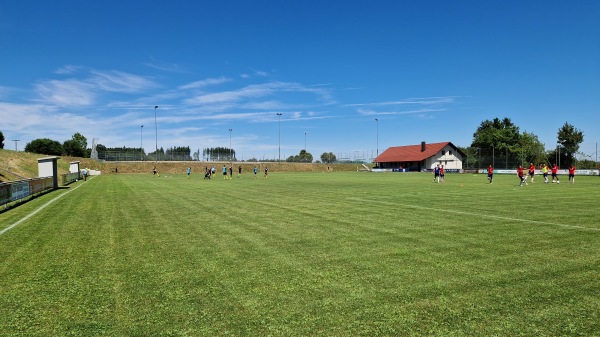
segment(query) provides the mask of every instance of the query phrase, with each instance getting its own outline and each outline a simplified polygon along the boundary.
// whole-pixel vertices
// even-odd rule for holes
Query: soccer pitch
[[[447,174],[446,183],[433,183],[431,173],[270,173],[267,180],[259,173],[255,180],[251,172],[227,181],[219,174],[205,181],[202,175],[101,175],[45,195],[0,214],[0,230],[14,226],[0,235],[0,336],[462,336],[600,336],[600,178],[578,176],[576,183],[546,184],[538,176],[535,183],[520,188],[516,176],[496,175],[491,185],[485,175]]]

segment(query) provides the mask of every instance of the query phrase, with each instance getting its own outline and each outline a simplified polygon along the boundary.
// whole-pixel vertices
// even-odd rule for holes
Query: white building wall
[[[462,169],[462,163],[463,159],[458,150],[453,147],[447,144],[443,149],[431,157],[426,160],[426,165],[429,169],[433,169],[437,165],[444,165],[444,169]]]

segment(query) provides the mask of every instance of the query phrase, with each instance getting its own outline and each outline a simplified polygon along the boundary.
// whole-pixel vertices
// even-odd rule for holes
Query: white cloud
[[[41,120],[41,117],[47,113],[46,108],[41,104],[20,104],[0,102],[0,118],[2,121],[4,128],[20,130],[26,129],[30,126],[35,125],[37,121]]]
[[[48,82],[39,83],[35,86],[35,90],[42,99],[42,102],[54,105],[66,107],[83,106],[87,106],[93,104],[95,100],[95,95],[93,92],[93,87],[88,83],[77,80],[69,80],[63,81],[53,80]]]
[[[266,83],[249,85],[240,89],[236,90],[227,91],[205,94],[190,98],[184,101],[187,104],[197,104],[195,105],[222,103],[227,102],[237,102],[244,99],[251,99],[274,95],[279,92],[311,93],[317,96],[322,101],[329,103],[333,102],[330,92],[326,89],[310,88],[296,83],[280,82],[270,82]]]
[[[231,80],[225,77],[220,77],[218,78],[210,78],[203,80],[197,81],[181,86],[177,88],[181,90],[195,89],[200,88],[211,85],[216,85],[228,82]]]
[[[174,63],[170,63],[162,62],[159,61],[154,58],[150,58],[151,62],[142,63],[146,66],[155,69],[167,72],[178,73],[183,73],[187,71],[179,65]]]
[[[135,93],[151,88],[157,87],[157,84],[150,80],[144,77],[114,70],[108,72],[92,71],[93,77],[88,80],[93,85],[102,90],[110,92]]]
[[[117,71],[111,71],[105,72],[93,70],[90,77],[77,79],[73,78],[65,80],[55,80],[41,81],[34,86],[34,89],[41,99],[37,101],[54,106],[67,107],[83,107],[95,104],[102,92],[112,92],[129,94],[138,93],[158,86],[156,83],[144,77],[123,72]],[[79,68],[75,66],[66,66],[58,70],[57,73],[68,74]]]
[[[57,74],[63,75],[67,75],[72,74],[83,68],[84,67],[72,65],[66,65],[61,68],[58,69],[54,72]]]
[[[206,94],[191,98],[185,101],[187,104],[209,104],[229,102],[235,102],[245,98],[256,98],[266,96],[272,94],[276,88],[275,83],[273,83],[250,85],[238,90]]]
[[[444,97],[437,97],[415,98],[410,98],[398,101],[377,102],[371,103],[348,104],[344,105],[350,107],[359,106],[382,106],[405,105],[423,105],[444,104],[448,104],[456,102],[456,96],[446,96]]]
[[[251,70],[254,72],[251,76],[251,74],[243,73],[239,75],[241,78],[248,79],[254,76],[259,77],[269,77],[270,75],[271,74],[265,71],[255,70]]]
[[[277,110],[293,108],[297,108],[297,104],[292,106],[288,104],[283,103],[279,101],[269,100],[271,101],[255,102],[250,102],[240,105],[240,107],[244,109],[261,110]]]
[[[441,109],[418,109],[414,110],[396,111],[378,111],[371,109],[366,109],[360,108],[356,110],[359,114],[367,116],[390,115],[395,115],[418,114],[422,114],[432,112],[438,112],[447,111],[447,109],[439,108]]]

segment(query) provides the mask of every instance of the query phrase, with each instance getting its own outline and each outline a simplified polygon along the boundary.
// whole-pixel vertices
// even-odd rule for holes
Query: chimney
[[[421,143],[421,152],[425,152],[426,148],[426,143],[427,142],[423,141]]]

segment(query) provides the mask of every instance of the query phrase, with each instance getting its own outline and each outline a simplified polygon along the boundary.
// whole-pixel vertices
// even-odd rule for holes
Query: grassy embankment
[[[110,162],[96,161],[89,158],[78,158],[61,156],[58,162],[58,171],[59,175],[69,172],[69,162],[79,161],[81,168],[86,167],[106,173],[124,173],[151,174],[155,164],[159,173],[172,174],[180,174],[186,172],[187,167],[192,167],[192,174],[202,174],[206,166],[210,167],[214,165],[218,172],[224,163],[229,167],[230,162],[199,162],[195,161],[185,162]],[[0,182],[15,180],[23,178],[34,178],[38,176],[38,159],[49,156],[25,152],[18,152],[4,149],[0,149]],[[306,163],[290,163],[284,162],[280,163],[266,162],[259,163],[245,162],[233,162],[234,170],[237,174],[237,168],[241,165],[244,172],[250,172],[256,164],[262,172],[266,164],[271,172],[326,172],[329,167],[329,171],[356,171],[361,166],[357,164],[328,164]]]

